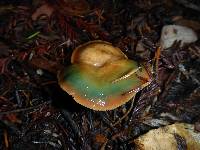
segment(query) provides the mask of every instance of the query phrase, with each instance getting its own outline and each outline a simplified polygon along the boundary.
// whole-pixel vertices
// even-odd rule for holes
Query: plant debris
[[[121,0],[108,1],[72,0],[47,0],[43,1],[35,0],[30,1],[20,0],[7,1],[3,0],[0,3],[0,113],[0,149],[57,149],[135,149],[137,148],[133,141],[138,138],[142,137],[145,133],[154,129],[180,122],[194,125],[194,132],[199,132],[200,100],[200,42],[199,38],[200,28],[197,26],[200,24],[199,7],[199,1],[181,0],[166,0],[162,1],[154,0],[129,0],[125,1]],[[76,103],[73,98],[61,89],[57,81],[57,73],[65,67],[70,65],[71,54],[76,47],[82,44],[94,40],[101,40],[109,42],[118,47],[126,54],[128,58],[146,65],[155,66],[153,70],[153,79],[152,83],[136,94],[135,98],[119,108],[109,111],[104,112],[91,110]],[[155,57],[160,46],[160,41],[162,28],[167,25],[178,25],[187,27],[192,29],[197,36],[198,40],[182,45],[182,41],[175,41],[170,47],[160,50],[160,55],[158,63]],[[175,134],[174,137],[181,149],[188,147],[187,142],[182,136]]]

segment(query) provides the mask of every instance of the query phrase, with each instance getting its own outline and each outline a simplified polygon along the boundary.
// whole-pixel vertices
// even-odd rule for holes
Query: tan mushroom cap
[[[128,59],[126,55],[118,48],[113,46],[111,43],[99,40],[95,40],[95,41],[88,42],[79,46],[74,50],[72,55],[71,58],[71,62],[72,64],[79,63],[84,63],[89,65],[93,65],[98,67],[102,66],[106,63],[110,63],[117,60],[124,59]]]

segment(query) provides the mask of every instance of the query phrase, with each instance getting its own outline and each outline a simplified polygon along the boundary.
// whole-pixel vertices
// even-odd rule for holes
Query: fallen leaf
[[[35,20],[33,21],[37,20],[38,17],[42,15],[48,15],[46,16],[50,17],[54,10],[52,6],[51,8],[51,6],[47,4],[43,4],[43,5],[36,9],[36,10],[32,15],[32,20]]]

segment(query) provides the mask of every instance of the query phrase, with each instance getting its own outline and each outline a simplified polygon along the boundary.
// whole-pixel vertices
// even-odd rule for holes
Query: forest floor
[[[175,42],[170,48],[161,51],[155,75],[151,84],[136,94],[135,98],[122,106],[110,111],[95,111],[84,107],[74,101],[72,97],[62,90],[58,84],[57,79],[57,72],[61,66],[66,66],[70,65],[70,59],[73,49],[83,43],[94,40],[101,40],[109,42],[115,46],[120,48],[128,57],[140,63],[153,61],[156,51],[160,45],[160,41],[161,31],[163,26],[173,24],[186,26],[194,30],[198,37],[200,32],[200,2],[187,0],[129,0],[125,1],[121,0],[106,1],[62,0],[48,0],[44,1],[36,0],[16,0],[6,1],[0,0],[0,7],[0,124],[0,149],[10,149],[17,150],[27,149],[31,150],[40,149],[56,150],[65,149],[135,149],[134,139],[144,134],[153,129],[179,122],[193,124],[200,127],[200,40],[180,47],[180,41]],[[129,111],[125,118],[121,119],[127,111]]]

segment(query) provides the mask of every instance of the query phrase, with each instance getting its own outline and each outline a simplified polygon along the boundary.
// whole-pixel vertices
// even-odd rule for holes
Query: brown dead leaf
[[[39,16],[44,15],[48,15],[46,16],[50,17],[54,10],[54,8],[47,4],[45,4],[41,6],[36,9],[35,11],[32,15],[32,20],[34,20],[35,21]]]
[[[57,74],[57,71],[62,69],[64,67],[56,62],[49,60],[46,59],[42,57],[36,56],[34,56],[29,62],[30,65],[32,65],[32,67],[40,68],[48,71],[52,73]]]
[[[173,20],[177,26],[178,25],[185,26],[191,28],[196,31],[199,30],[200,30],[200,22],[198,21],[191,20],[185,19],[179,16],[180,17],[174,17]]]
[[[107,142],[108,140],[105,136],[101,134],[97,134],[95,138],[95,139],[97,143],[102,143],[100,144]]]
[[[9,114],[8,114],[4,116],[2,120],[6,120],[13,123],[21,123],[21,121],[18,117],[17,114],[11,114],[13,113]]]

